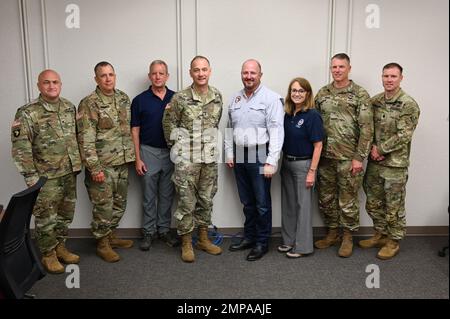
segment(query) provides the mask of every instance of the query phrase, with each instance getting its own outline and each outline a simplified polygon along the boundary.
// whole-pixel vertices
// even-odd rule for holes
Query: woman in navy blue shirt
[[[283,160],[281,172],[282,186],[282,230],[283,244],[277,248],[279,252],[286,253],[286,257],[295,258],[304,256],[313,252],[312,208],[313,194],[317,168],[321,153],[324,134],[322,119],[318,111],[314,110],[314,99],[310,83],[305,78],[295,78],[290,82],[285,101],[285,116],[284,123],[285,137],[283,147]]]

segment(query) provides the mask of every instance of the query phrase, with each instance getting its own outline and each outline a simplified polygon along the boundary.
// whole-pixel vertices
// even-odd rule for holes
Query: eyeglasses
[[[306,90],[300,89],[299,90],[295,89],[292,89],[290,90],[291,94],[298,94],[296,93],[300,94],[303,94],[307,92]]]

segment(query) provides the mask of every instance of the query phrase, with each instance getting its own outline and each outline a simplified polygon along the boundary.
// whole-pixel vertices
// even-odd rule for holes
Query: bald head
[[[261,82],[262,73],[261,70],[261,66],[258,61],[253,59],[249,59],[244,62],[242,66],[241,74],[241,78],[244,85],[244,89],[247,96],[249,96],[254,93],[259,86]]]
[[[45,101],[53,103],[58,101],[61,90],[62,83],[59,74],[53,70],[48,69],[41,72],[38,77],[38,81],[37,85],[42,97]]]
[[[244,69],[244,67],[248,65],[259,70],[259,73],[263,73],[262,72],[261,64],[257,60],[253,59],[249,59],[245,61],[242,66],[242,69]]]
[[[60,77],[59,74],[55,71],[51,69],[46,69],[39,74],[38,79],[38,83],[42,81],[42,79],[48,76],[50,76],[57,77],[60,81]]]

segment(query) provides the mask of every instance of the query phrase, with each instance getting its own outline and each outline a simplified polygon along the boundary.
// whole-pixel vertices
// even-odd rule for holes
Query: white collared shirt
[[[226,134],[225,139],[225,151],[227,160],[233,158],[233,142],[240,147],[249,147],[269,143],[269,152],[266,161],[266,163],[276,166],[279,158],[283,143],[284,137],[284,116],[283,101],[280,95],[270,90],[261,84],[250,97],[246,96],[244,89],[238,92],[231,100],[228,110],[229,119],[228,123],[228,127],[233,129],[232,134]]]

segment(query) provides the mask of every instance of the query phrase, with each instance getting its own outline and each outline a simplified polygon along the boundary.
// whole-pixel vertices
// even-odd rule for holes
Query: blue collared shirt
[[[158,148],[167,148],[167,145],[164,136],[162,125],[162,119],[164,112],[166,106],[170,101],[175,92],[167,88],[166,94],[162,100],[152,92],[151,87],[135,97],[132,102],[131,107],[131,127],[140,127],[140,131],[139,138],[140,144],[144,144],[150,146]]]
[[[232,138],[226,134],[225,139],[225,150],[227,159],[233,159],[233,141],[237,146],[244,147],[249,147],[269,143],[269,150],[266,163],[276,166],[279,158],[284,138],[284,130],[283,126],[284,118],[283,101],[280,95],[270,90],[261,84],[254,93],[249,97],[246,96],[244,89],[232,97],[228,110],[229,120],[228,127],[233,129]]]

